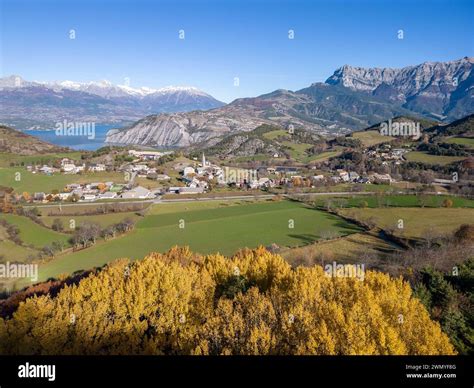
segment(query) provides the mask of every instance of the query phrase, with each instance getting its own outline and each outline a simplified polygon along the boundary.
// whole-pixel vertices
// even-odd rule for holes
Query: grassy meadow
[[[450,156],[436,155],[432,155],[425,152],[419,151],[411,151],[403,156],[409,161],[416,162],[433,165],[446,165],[464,160],[467,157]]]
[[[145,217],[138,221],[134,230],[126,235],[107,241],[101,241],[92,247],[56,258],[40,267],[40,279],[46,279],[64,273],[71,273],[78,270],[101,266],[111,260],[121,258],[139,259],[153,251],[165,251],[176,245],[188,245],[193,251],[205,254],[218,251],[229,256],[244,247],[253,247],[275,243],[280,246],[292,247],[306,245],[318,240],[327,232],[342,235],[359,232],[359,228],[335,216],[322,211],[308,208],[300,203],[287,201],[275,202],[260,202],[248,204],[233,204],[225,206],[216,201],[193,203],[175,203],[155,205]]]

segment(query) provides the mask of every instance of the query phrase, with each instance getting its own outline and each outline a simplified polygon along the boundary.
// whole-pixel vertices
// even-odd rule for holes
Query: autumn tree
[[[218,254],[201,257],[184,248],[174,248],[165,254],[153,253],[139,261],[118,260],[80,280],[77,284],[66,285],[57,293],[27,298],[10,317],[0,320],[0,354],[121,354],[270,355],[310,354],[319,355],[380,355],[399,354],[420,355],[455,354],[454,349],[438,323],[431,320],[425,307],[413,295],[409,284],[402,279],[374,271],[366,271],[364,280],[328,276],[320,266],[292,268],[283,258],[262,248],[252,250],[244,249],[230,259]]]
[[[443,201],[443,207],[447,208],[451,208],[453,205],[453,201],[450,199],[448,198]]]

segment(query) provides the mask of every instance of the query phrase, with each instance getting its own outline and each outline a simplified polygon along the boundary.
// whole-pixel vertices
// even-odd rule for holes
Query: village
[[[366,176],[362,176],[356,172],[343,169],[316,174],[313,170],[303,166],[262,166],[252,169],[217,165],[209,161],[203,152],[201,160],[194,159],[186,162],[177,162],[172,167],[178,178],[173,181],[170,175],[157,171],[152,162],[159,160],[162,156],[174,154],[172,151],[165,152],[128,150],[128,154],[133,160],[123,164],[114,171],[123,174],[123,182],[103,181],[84,183],[69,183],[61,190],[54,190],[50,192],[34,192],[28,199],[32,202],[44,203],[53,202],[83,202],[133,200],[153,200],[165,195],[199,195],[220,188],[238,191],[246,190],[265,191],[274,188],[283,188],[288,189],[300,187],[311,188],[337,184],[392,184],[395,180],[388,174],[372,173]],[[33,174],[43,174],[49,176],[56,174],[71,175],[87,175],[93,177],[95,173],[110,171],[112,167],[103,163],[88,163],[67,158],[62,158],[59,165],[27,165],[26,170]],[[371,158],[381,158],[382,163],[400,163],[403,159],[404,150],[378,149],[367,151],[367,156]],[[142,182],[154,181],[154,187]],[[136,182],[140,178],[141,185]]]

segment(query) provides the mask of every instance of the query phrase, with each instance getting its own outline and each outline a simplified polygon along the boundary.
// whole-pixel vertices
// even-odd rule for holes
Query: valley
[[[325,81],[296,91],[280,89],[257,97],[239,98],[226,105],[194,87],[155,88],[132,88],[107,82],[30,82],[12,77],[0,79],[0,120],[12,126],[0,125],[0,266],[21,265],[37,269],[35,277],[0,278],[0,312],[7,316],[23,295],[48,295],[52,290],[106,273],[127,262],[126,270],[144,265],[155,257],[166,258],[171,265],[206,265],[214,260],[225,263],[262,254],[277,257],[296,274],[326,266],[355,265],[396,278],[401,277],[412,287],[415,297],[423,301],[426,273],[448,277],[452,268],[469,266],[474,256],[473,234],[474,204],[474,117],[470,104],[472,89],[446,85],[455,74],[464,86],[471,81],[473,60],[468,57],[444,63],[426,63],[401,69],[366,69],[344,65]],[[99,128],[90,138],[43,130],[52,127],[57,116],[64,127],[79,128]],[[461,326],[449,333],[461,352],[472,351]],[[430,317],[443,323],[443,330],[452,330],[432,308]],[[50,102],[51,94],[63,100],[60,105]],[[244,281],[236,274],[230,281]],[[451,313],[443,309],[442,318]]]

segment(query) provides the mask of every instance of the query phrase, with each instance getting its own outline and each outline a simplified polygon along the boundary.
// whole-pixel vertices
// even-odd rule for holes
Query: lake
[[[25,130],[22,132],[36,137],[47,142],[60,146],[69,147],[76,150],[83,150],[94,151],[104,146],[105,144],[106,133],[107,133],[109,129],[120,127],[117,124],[113,125],[102,125],[95,125],[95,135],[90,140],[88,136],[58,136],[55,130]]]

